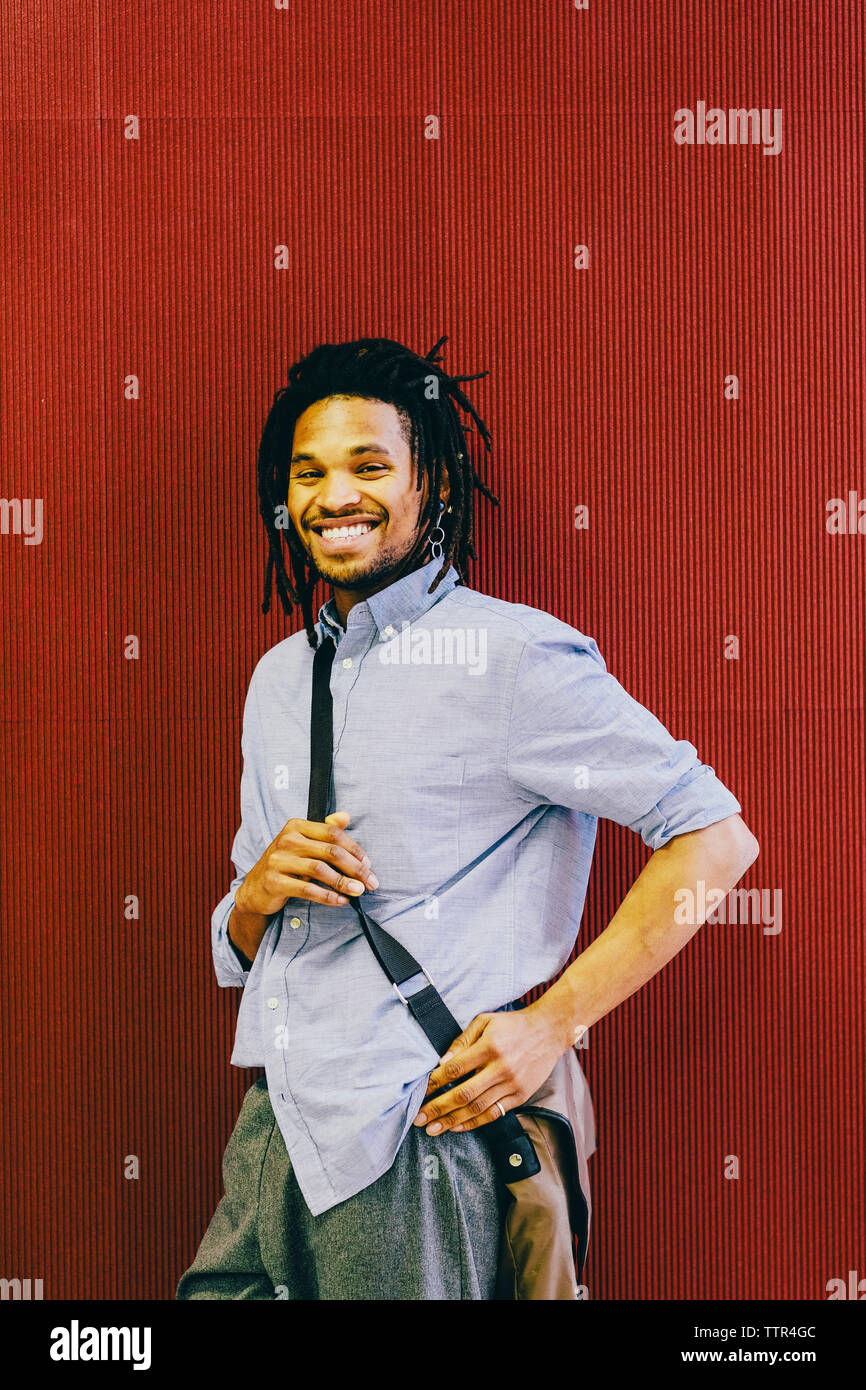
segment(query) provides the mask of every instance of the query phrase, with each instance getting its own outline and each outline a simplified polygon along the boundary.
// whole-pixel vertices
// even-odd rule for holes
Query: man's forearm
[[[248,965],[252,964],[267,927],[268,918],[260,914],[243,910],[238,904],[237,897],[227,924],[227,932],[231,943],[246,959]]]
[[[688,888],[697,897],[698,881],[727,892],[736,884],[757,856],[759,846],[738,815],[703,829],[678,836],[652,855],[605,930],[587,947],[534,1007],[548,1014],[565,1049],[577,1042],[582,1032],[639,989],[665,966],[694,936],[705,918],[685,923],[676,921],[677,893]]]

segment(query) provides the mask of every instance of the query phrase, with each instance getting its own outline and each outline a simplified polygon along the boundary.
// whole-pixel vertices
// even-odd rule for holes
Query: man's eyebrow
[[[391,457],[391,453],[386,447],[376,443],[367,443],[352,446],[348,452],[353,456],[370,452],[380,453]],[[303,462],[317,462],[316,455],[303,452],[296,452],[291,456],[290,463]]]

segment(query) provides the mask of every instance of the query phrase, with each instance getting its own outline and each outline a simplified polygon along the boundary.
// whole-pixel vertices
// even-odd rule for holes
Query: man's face
[[[334,396],[318,401],[304,411],[296,422],[293,439],[287,506],[297,533],[320,575],[338,587],[357,590],[379,582],[401,562],[415,540],[421,508],[427,493],[426,478],[417,492],[411,451],[398,410],[390,403],[353,397]],[[442,498],[447,500],[447,481],[443,481]]]

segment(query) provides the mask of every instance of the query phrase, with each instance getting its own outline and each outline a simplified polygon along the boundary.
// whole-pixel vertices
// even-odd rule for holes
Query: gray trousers
[[[429,1300],[488,1300],[494,1298],[505,1198],[480,1131],[432,1136],[414,1125],[404,1139],[391,1169],[364,1190],[317,1216],[311,1214],[300,1191],[268,1095],[266,1079],[262,1076],[248,1091],[223,1157],[224,1192],[190,1268],[180,1277],[176,1299]]]

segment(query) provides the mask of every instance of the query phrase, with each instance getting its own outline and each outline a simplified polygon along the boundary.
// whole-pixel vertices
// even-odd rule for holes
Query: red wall
[[[498,514],[480,500],[476,588],[548,609],[596,638],[612,672],[732,786],[763,849],[743,885],[783,891],[783,930],[708,924],[662,976],[593,1029],[585,1063],[600,1121],[588,1281],[592,1298],[824,1298],[828,1279],[866,1270],[863,1189],[864,642],[866,537],[827,534],[825,502],[866,487],[863,457],[863,9],[858,5],[641,4],[427,0],[293,0],[293,4],[58,2],[9,11],[2,21],[2,497],[44,499],[42,544],[0,534],[3,640],[2,1022],[2,1277],[43,1278],[45,1297],[170,1298],[221,1193],[221,1152],[252,1074],[228,1066],[238,995],[217,989],[209,957],[209,912],[227,887],[238,806],[240,712],[256,657],[292,629],[278,609],[259,614],[265,553],[254,493],[254,454],[266,410],[290,363],[318,342],[381,333],[425,353],[446,332],[445,367],[491,374],[467,388],[493,432]],[[783,109],[783,148],[675,145],[673,112],[698,103]],[[582,935],[584,945],[609,919],[647,853],[631,832],[603,824]],[[576,504],[589,506],[589,531],[573,529]],[[739,376],[740,400],[724,400],[724,377]],[[123,919],[127,894],[140,897],[140,920]],[[423,138],[427,115],[440,116],[439,141]],[[140,660],[123,659],[129,633],[141,639]],[[139,1156],[139,1180],[123,1178],[126,1154]],[[724,659],[726,635],[740,638],[739,660]],[[273,268],[277,245],[290,247],[289,269]],[[577,244],[589,247],[589,269],[572,266]],[[728,1154],[739,1155],[740,1178],[723,1177]],[[139,139],[123,136],[129,114],[140,118]],[[125,399],[127,376],[140,379],[140,399]]]

